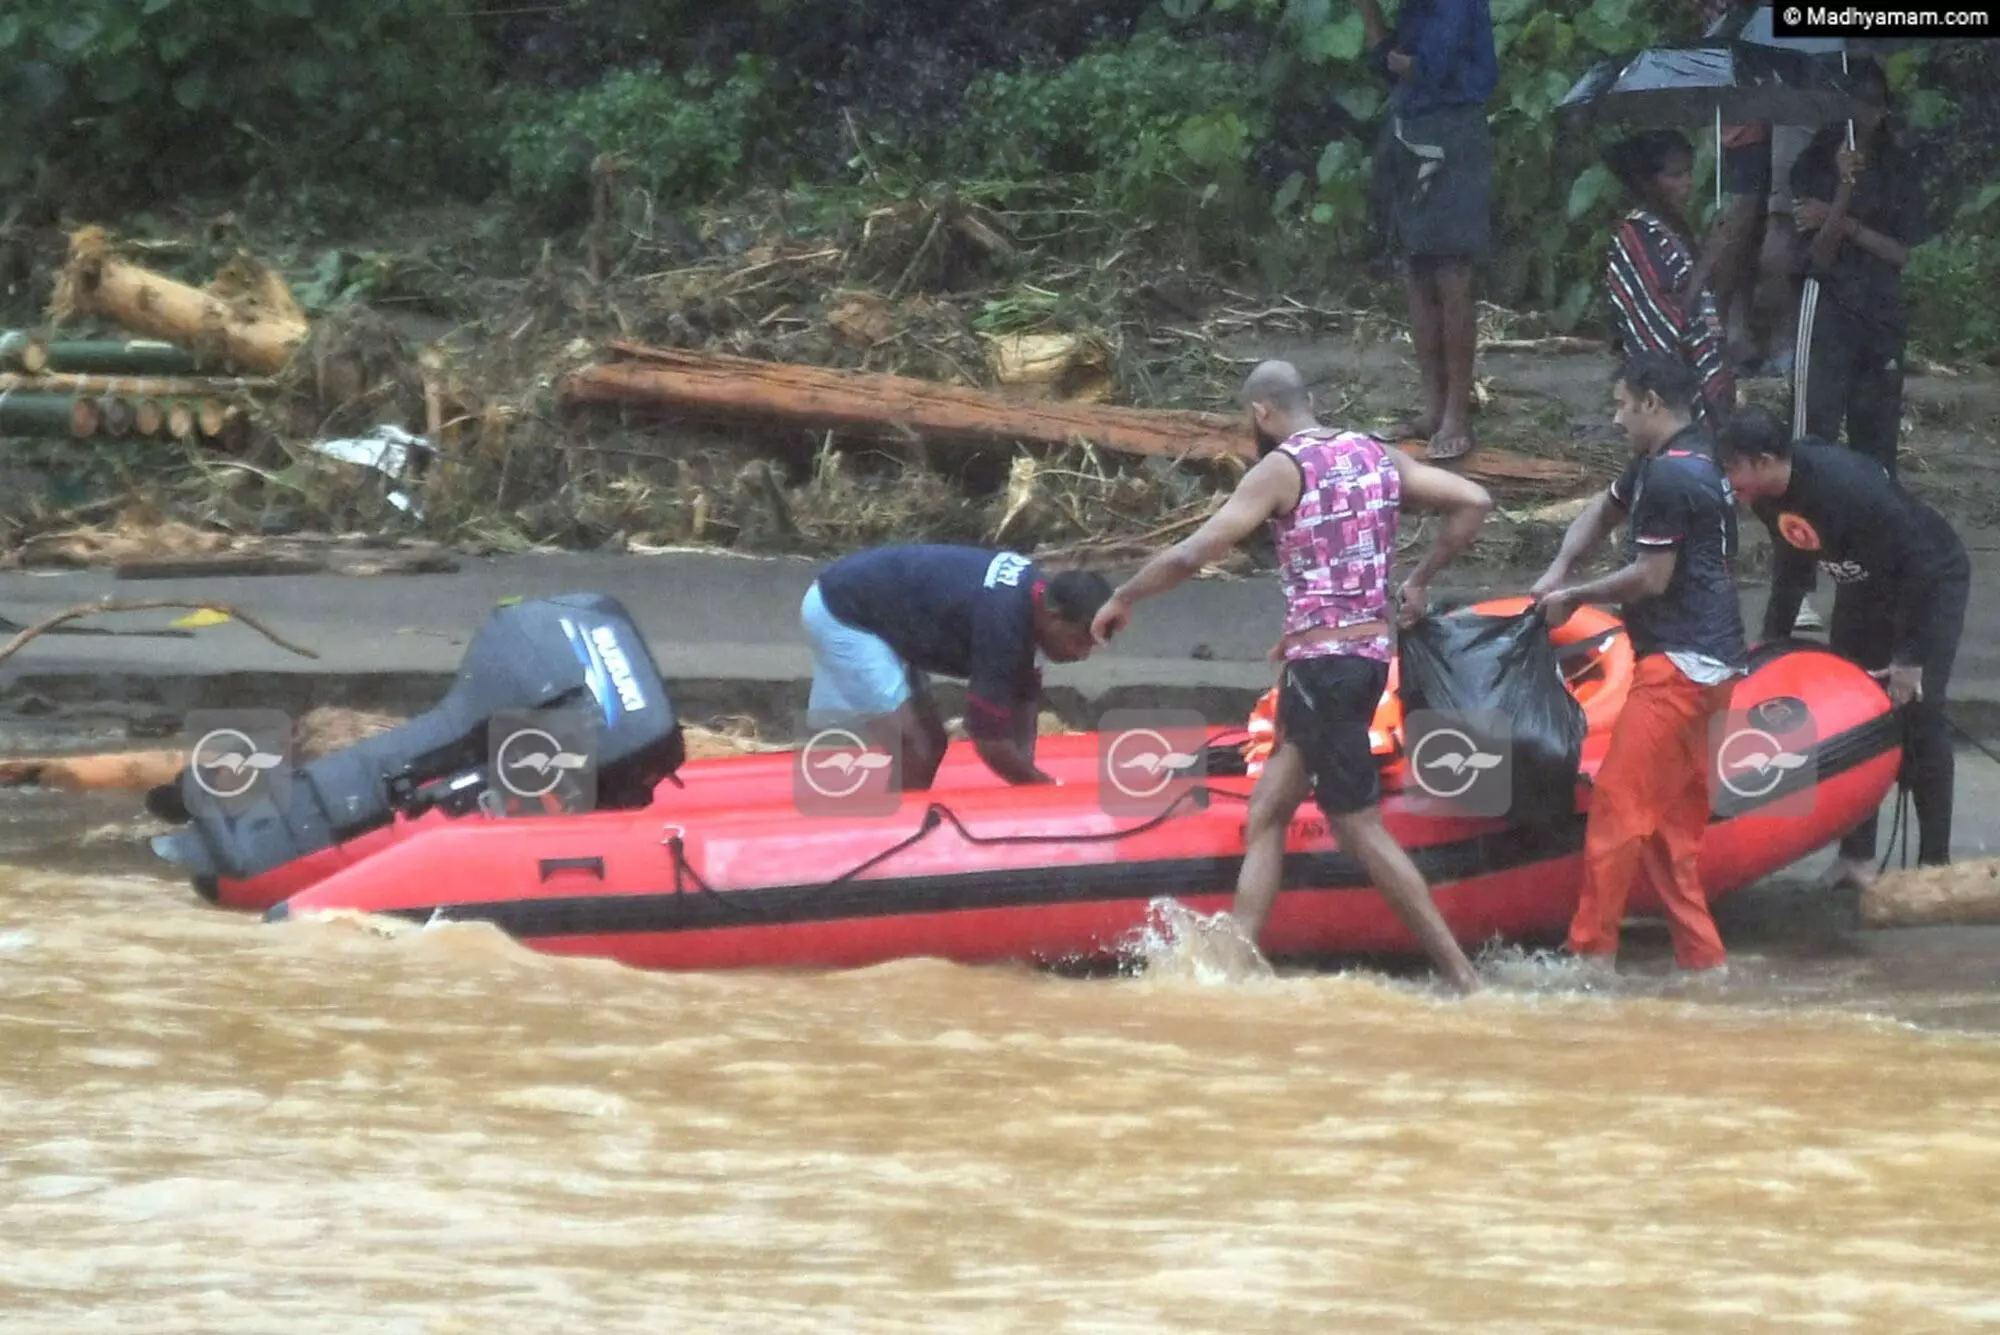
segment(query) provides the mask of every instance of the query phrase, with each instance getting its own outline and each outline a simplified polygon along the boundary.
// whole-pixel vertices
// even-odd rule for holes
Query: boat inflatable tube
[[[1193,767],[1147,812],[1106,801],[1105,761],[1113,740],[1093,733],[1041,738],[1036,762],[1063,785],[1011,787],[988,772],[967,744],[954,744],[931,791],[893,795],[885,808],[857,813],[800,807],[794,753],[687,762],[640,807],[561,816],[411,815],[267,873],[217,883],[219,901],[288,918],[341,909],[427,922],[488,922],[543,952],[604,957],[648,968],[854,967],[920,955],[972,962],[1072,960],[1123,954],[1164,896],[1205,914],[1228,908],[1244,850],[1255,741],[1235,728],[1213,730]],[[1883,688],[1858,667],[1818,646],[1787,642],[1762,648],[1734,689],[1732,716],[1755,745],[1711,758],[1712,817],[1699,868],[1708,895],[1717,900],[1816,851],[1880,806],[1900,768],[1900,730]],[[1575,908],[1590,787],[1632,676],[1630,646],[1615,617],[1584,608],[1552,636],[1556,658],[1589,726],[1566,813],[1531,825],[1458,815],[1411,791],[1396,692],[1386,694],[1377,717],[1385,824],[1427,878],[1447,924],[1460,942],[1559,937]],[[1260,943],[1272,957],[1418,951],[1418,945],[1308,802],[1287,829],[1282,888]],[[1527,606],[1518,598],[1475,606],[1476,616],[1517,617]],[[1629,901],[1639,915],[1661,908],[1643,885]]]

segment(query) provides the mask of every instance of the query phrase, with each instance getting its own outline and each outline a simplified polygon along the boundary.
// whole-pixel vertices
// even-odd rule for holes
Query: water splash
[[[1168,897],[1149,902],[1145,923],[1124,943],[1124,952],[1138,962],[1137,970],[1146,976],[1209,985],[1227,985],[1274,978],[1275,971],[1233,917],[1224,912],[1206,916]]]
[[[1562,951],[1532,949],[1496,940],[1487,942],[1473,957],[1474,967],[1484,980],[1499,988],[1541,994],[1571,994],[1582,993],[1617,994],[1624,991],[1619,975]]]

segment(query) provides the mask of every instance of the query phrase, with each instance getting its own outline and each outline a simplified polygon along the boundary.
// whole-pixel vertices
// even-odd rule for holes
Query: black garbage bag
[[[1463,611],[1429,615],[1400,635],[1399,689],[1405,718],[1405,750],[1413,783],[1422,793],[1474,816],[1504,817],[1518,824],[1537,824],[1573,815],[1581,752],[1588,728],[1582,708],[1565,684],[1561,662],[1541,610],[1532,606],[1514,616],[1495,616]]]

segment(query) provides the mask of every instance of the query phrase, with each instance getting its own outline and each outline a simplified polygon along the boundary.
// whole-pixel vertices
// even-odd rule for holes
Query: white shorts
[[[891,715],[913,697],[911,666],[882,638],[841,621],[827,610],[815,580],[801,604],[801,623],[813,648],[814,672],[808,708],[808,726],[817,727]]]

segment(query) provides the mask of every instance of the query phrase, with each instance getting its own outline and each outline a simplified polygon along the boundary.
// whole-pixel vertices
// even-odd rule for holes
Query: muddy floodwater
[[[389,930],[354,920],[269,925],[209,908],[150,866],[121,805],[16,793],[0,804],[0,1332],[1032,1331],[1631,1332],[1806,1330],[1909,1332],[2000,1328],[2000,1041],[1990,939],[1917,934],[1859,947],[1734,919],[1735,978],[1683,992],[1645,962],[1613,992],[1592,992],[1515,949],[1487,955],[1488,994],[1446,1000],[1417,975],[1293,973],[1230,982],[1164,941],[1142,977],[1083,979],[919,961],[834,976],[660,975],[530,953],[482,925]]]

